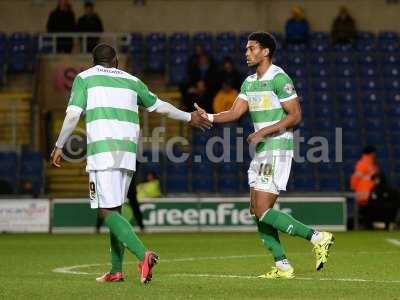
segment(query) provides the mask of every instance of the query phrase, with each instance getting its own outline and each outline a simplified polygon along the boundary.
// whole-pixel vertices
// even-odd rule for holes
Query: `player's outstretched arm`
[[[182,111],[175,107],[171,104],[167,102],[157,99],[154,111],[163,114],[172,119],[183,121],[194,127],[199,128],[202,130],[208,129],[212,127],[212,123],[206,118],[201,117],[201,113],[197,111],[190,113]]]
[[[250,143],[256,144],[264,138],[271,135],[284,131],[295,126],[301,122],[302,116],[301,109],[298,98],[284,102],[282,102],[282,106],[286,113],[286,117],[274,124],[263,128],[258,131],[253,133],[248,137],[247,142]]]
[[[239,119],[248,109],[248,102],[238,97],[233,104],[231,108],[227,111],[222,112],[217,114],[207,114],[207,112],[195,103],[195,108],[196,108],[198,112],[200,112],[203,118],[206,118],[212,122],[217,123],[226,123],[235,121]]]
[[[57,141],[53,150],[51,154],[51,159],[52,165],[56,166],[57,167],[61,167],[61,163],[62,149],[64,145],[75,128],[79,121],[80,116],[81,112],[76,110],[68,110],[64,120],[63,125],[61,130]]]

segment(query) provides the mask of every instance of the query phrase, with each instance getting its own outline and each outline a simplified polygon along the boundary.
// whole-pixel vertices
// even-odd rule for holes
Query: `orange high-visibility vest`
[[[360,160],[357,162],[354,173],[352,175],[350,181],[350,188],[356,192],[356,199],[359,206],[363,206],[363,205],[367,204],[370,194],[376,183],[372,179],[373,175],[379,172],[379,167],[376,162],[374,155],[368,154],[363,154]]]

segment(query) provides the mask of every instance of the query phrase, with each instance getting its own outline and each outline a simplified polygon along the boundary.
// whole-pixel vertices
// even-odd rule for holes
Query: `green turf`
[[[97,284],[94,280],[96,275],[108,270],[108,235],[0,235],[0,299],[176,299],[364,299],[400,299],[400,247],[387,243],[386,238],[400,239],[400,233],[372,232],[355,232],[353,233],[336,233],[336,240],[330,259],[324,270],[317,273],[314,269],[314,260],[310,244],[300,239],[284,236],[282,239],[289,257],[295,268],[297,278],[327,279],[325,280],[265,280],[252,277],[267,271],[271,264],[271,258],[265,251],[255,233],[228,233],[176,234],[148,234],[142,236],[145,243],[160,254],[161,260],[154,272],[154,280],[147,286],[140,286],[134,263],[135,259],[130,254],[126,256],[125,270],[127,274],[127,281],[120,283]],[[54,268],[97,263],[101,265],[74,270],[91,274],[72,275],[51,272]],[[244,278],[185,277],[178,274],[205,274],[251,276]],[[334,281],[329,279],[366,279],[371,281],[366,282]],[[195,258],[187,261],[170,261],[179,258]],[[250,257],[228,257],[246,255]]]

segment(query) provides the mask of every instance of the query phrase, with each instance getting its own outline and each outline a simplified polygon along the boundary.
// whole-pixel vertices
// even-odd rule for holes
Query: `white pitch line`
[[[351,282],[384,283],[391,283],[400,284],[400,280],[374,280],[370,279],[350,278],[321,278],[299,277],[294,277],[293,280],[316,281],[330,281]],[[194,277],[223,278],[246,279],[263,279],[256,276],[241,275],[219,274],[198,274],[184,273],[179,274],[172,274],[168,276],[175,277]]]
[[[396,239],[386,239],[386,241],[393,245],[400,247],[400,240]]]
[[[222,256],[195,257],[160,259],[159,263],[184,262],[194,261],[211,260],[222,260],[237,259],[250,258],[267,257],[267,254],[258,254],[254,255],[244,255]],[[87,268],[100,266],[111,265],[108,263],[95,263],[91,264],[86,264],[69,266],[56,268],[51,271],[57,273],[80,275],[98,275],[101,273],[93,273],[78,271],[75,269]],[[367,254],[365,255],[378,254],[390,254],[399,253],[396,251],[386,251],[378,252],[380,251],[372,252],[365,251],[353,252],[339,252],[335,252],[335,255],[347,254],[354,255],[360,255]],[[291,252],[290,255],[310,255],[312,254],[301,252]],[[124,264],[135,264],[135,262],[127,262]]]

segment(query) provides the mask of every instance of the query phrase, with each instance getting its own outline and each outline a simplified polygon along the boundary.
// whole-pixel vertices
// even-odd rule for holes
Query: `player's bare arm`
[[[215,123],[226,123],[235,121],[239,119],[248,109],[248,102],[238,97],[233,104],[231,108],[227,111],[222,112],[217,114],[207,114],[205,110],[200,107],[196,104],[195,105],[196,108],[203,118]]]
[[[260,130],[249,135],[246,142],[256,144],[264,138],[271,135],[281,132],[294,127],[300,123],[302,118],[301,108],[299,102],[298,98],[293,99],[282,103],[282,106],[286,113],[286,117],[271,126],[265,127]]]
[[[52,152],[50,157],[52,165],[56,167],[61,167],[62,149],[67,140],[74,130],[79,121],[80,116],[81,112],[76,110],[71,109],[67,111],[63,124],[62,128],[59,135],[58,139]]]

